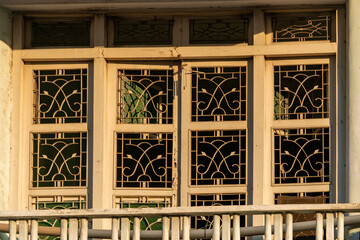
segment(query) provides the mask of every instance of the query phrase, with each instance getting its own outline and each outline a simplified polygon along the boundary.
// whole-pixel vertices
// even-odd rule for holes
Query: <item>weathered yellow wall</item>
[[[10,131],[11,123],[10,125],[11,113],[11,77],[12,55],[11,43],[12,41],[12,25],[11,12],[3,8],[0,8],[0,210],[7,209],[9,208],[9,196],[10,164]]]

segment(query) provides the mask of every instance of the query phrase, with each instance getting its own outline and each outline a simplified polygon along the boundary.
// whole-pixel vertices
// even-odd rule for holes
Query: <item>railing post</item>
[[[162,240],[168,240],[169,238],[169,217],[163,217],[162,220]]]
[[[78,240],[78,220],[73,218],[69,219],[69,240]]]
[[[344,240],[344,213],[340,212],[338,212],[338,217],[337,215],[338,220],[337,225],[337,239],[340,240]]]
[[[31,224],[30,237],[31,240],[38,240],[38,221],[36,220],[31,220]]]
[[[16,221],[11,220],[9,223],[9,240],[16,240],[17,231],[16,228],[17,228],[16,225]]]
[[[219,215],[215,215],[214,217],[213,230],[213,236],[212,240],[220,240],[220,217]]]
[[[27,240],[28,238],[28,225],[27,221],[23,220],[19,221],[19,240]]]
[[[275,214],[274,216],[275,220],[275,224],[274,229],[275,240],[282,240],[283,238],[283,219],[282,214]]]
[[[133,228],[133,238],[131,239],[136,240],[140,240],[140,218],[138,217],[134,217]]]
[[[121,218],[121,240],[130,240],[130,219],[128,218]]]
[[[321,213],[317,213],[316,216],[316,240],[323,240],[323,233],[324,235],[323,226],[323,214]]]
[[[286,215],[286,238],[284,239],[288,240],[292,240],[293,238],[293,215],[289,213],[287,214]]]
[[[81,223],[80,238],[80,240],[88,240],[88,220],[83,218],[80,223]]]
[[[239,240],[241,239],[240,230],[240,215],[235,214],[233,217],[233,240]]]
[[[180,222],[179,217],[172,217],[171,220],[171,240],[180,240]]]
[[[68,232],[68,223],[67,219],[61,219],[60,222],[61,220],[60,236],[60,240],[67,240],[68,236],[67,238]]]
[[[222,240],[230,240],[231,236],[231,228],[230,215],[229,215],[225,214],[227,215],[222,215]]]
[[[118,240],[119,238],[119,219],[115,218],[113,218],[112,221],[112,226],[111,239],[114,240]]]
[[[326,213],[326,240],[334,240],[334,217],[333,213]]]
[[[182,239],[185,240],[190,240],[190,217],[186,216],[184,217],[183,218],[183,230]]]
[[[271,216],[270,214],[266,214],[265,217],[265,240],[271,240]]]

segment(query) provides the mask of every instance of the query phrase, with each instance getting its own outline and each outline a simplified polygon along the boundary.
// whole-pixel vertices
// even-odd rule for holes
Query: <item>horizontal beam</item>
[[[360,212],[360,204],[348,204],[311,204],[307,205],[301,204],[275,205],[268,205],[258,206],[254,205],[240,206],[212,206],[211,208],[207,207],[182,207],[160,208],[153,208],[111,209],[97,209],[75,210],[53,210],[31,211],[0,211],[0,220],[7,220],[46,219],[69,218],[100,218],[141,217],[184,216],[206,216],[228,214],[253,215],[264,214],[289,213],[307,213],[330,212]]]
[[[264,226],[256,226],[254,227],[241,227],[240,230],[241,236],[251,236],[264,235]],[[213,233],[213,229],[190,229],[190,239],[211,238]],[[112,234],[111,230],[88,229],[88,238],[94,238],[111,239]],[[293,231],[296,232],[311,230],[314,230],[316,227],[316,221],[308,221],[306,222],[299,222],[293,223]],[[142,239],[161,239],[162,234],[162,230],[143,230],[139,232]],[[41,235],[56,236],[60,236],[60,228],[56,227],[46,227],[38,226],[38,233]],[[344,218],[344,224],[345,226],[349,225],[360,224],[360,215],[355,216],[348,216]],[[9,224],[0,224],[0,232],[9,232]],[[336,218],[334,222],[334,227],[337,227],[338,220]],[[286,228],[286,224],[283,224],[283,230],[285,234]],[[323,226],[325,229],[326,224],[324,221]],[[180,231],[180,236],[182,239],[182,231]],[[272,225],[272,233],[274,232],[274,228]],[[17,226],[17,233],[19,230],[19,226]],[[131,231],[131,238],[133,234],[133,231]],[[120,231],[118,235],[120,239]]]
[[[307,43],[285,44],[277,44],[257,46],[250,45],[216,46],[195,46],[173,47],[127,47],[109,48],[97,47],[93,48],[43,49],[36,49],[14,50],[15,51],[21,51],[21,59],[26,62],[37,61],[88,61],[100,57],[109,60],[151,60],[155,59],[162,60],[180,60],[203,59],[228,59],[249,58],[253,56],[262,55],[269,58],[276,57],[323,56],[335,55],[337,50],[337,43],[328,43]]]

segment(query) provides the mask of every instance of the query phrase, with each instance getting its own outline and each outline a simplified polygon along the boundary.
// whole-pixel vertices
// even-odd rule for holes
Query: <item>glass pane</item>
[[[136,198],[124,197],[117,197],[115,201],[116,201],[116,207],[121,208],[158,208],[171,207],[171,198],[169,197],[140,197]],[[162,230],[162,218],[154,217],[142,217],[144,218],[140,218],[140,229],[143,230]],[[133,218],[130,218],[130,227],[132,231],[133,229]]]
[[[233,131],[195,131],[191,133],[191,185],[217,185],[240,184],[246,184],[246,130],[235,130]]]
[[[274,150],[275,162],[274,160],[275,180],[275,184],[284,184],[295,183],[302,184],[318,182],[329,182],[330,155],[329,146],[329,128],[317,128],[315,129],[278,129],[274,130],[274,136],[275,146]]]
[[[275,204],[318,204],[329,203],[329,192],[302,192],[300,193],[287,193],[275,194]],[[298,222],[311,221],[316,220],[316,214],[310,213],[293,213],[293,220],[295,223]],[[315,239],[315,234],[316,234],[315,230],[310,230],[308,231],[294,232],[294,240],[310,240]],[[286,223],[286,216],[284,213],[283,218],[284,223]]]
[[[191,195],[191,206],[227,206],[246,205],[246,195],[244,192],[239,194],[218,194],[214,195],[210,194],[205,194]],[[191,218],[191,228],[198,229],[213,229],[213,216],[198,216]],[[241,227],[245,227],[246,223],[245,216],[240,216]]]
[[[246,120],[247,90],[247,82],[246,67],[210,67],[206,68],[202,67],[203,68],[192,68],[192,121],[231,121]]]
[[[143,70],[123,70],[119,71],[119,92],[120,98],[118,103],[119,107],[118,112],[118,123],[145,124],[172,124],[173,108],[173,70]]]
[[[169,133],[117,133],[117,168],[116,187],[131,187],[154,188],[170,188],[172,181],[172,164],[173,160],[172,151],[172,139],[173,135]]]
[[[249,22],[248,18],[238,18],[228,19],[194,19],[190,20],[190,44],[219,44],[242,43],[248,43],[248,26]]]
[[[34,123],[40,124],[55,123],[82,123],[86,122],[87,112],[87,69],[59,69],[55,70],[34,70],[34,78],[36,87],[34,93]]]
[[[75,22],[71,21],[64,22],[46,21],[32,22],[32,32],[31,47],[49,47],[72,46],[90,46],[90,22],[88,21]]]
[[[114,46],[125,45],[172,45],[172,35],[173,21],[165,20],[141,21],[126,21],[114,20]]]
[[[321,65],[306,65],[278,66],[274,68],[274,86],[275,90],[274,103],[274,111],[275,119],[302,119],[325,118],[329,118],[329,85],[328,64],[323,64]]]
[[[31,136],[33,136],[33,150],[32,154],[33,158],[32,170],[33,174],[32,185],[34,187],[53,187],[86,186],[87,156],[87,133],[36,133]]]
[[[318,16],[316,17],[278,17],[272,19],[273,37],[274,42],[299,41],[329,40],[330,40],[330,16]]]
[[[32,197],[32,209],[37,210],[52,210],[75,209],[86,209],[86,198],[83,196],[76,197],[66,196],[67,197],[61,196],[55,196],[51,197]],[[48,219],[39,221],[39,226],[44,227],[60,227],[61,223],[60,219]],[[39,240],[59,240],[60,237],[41,235],[39,235]]]

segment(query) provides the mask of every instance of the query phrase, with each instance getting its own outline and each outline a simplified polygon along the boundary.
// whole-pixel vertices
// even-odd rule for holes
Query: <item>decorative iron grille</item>
[[[38,124],[57,123],[82,123],[86,122],[87,112],[87,69],[59,69],[55,70],[34,70],[34,76],[36,88],[34,91],[34,123]]]
[[[116,185],[118,187],[155,188],[170,188],[172,183],[172,165],[173,161],[172,146],[172,141],[173,134],[169,133],[117,133],[117,150]]]
[[[275,194],[275,204],[316,204],[329,203],[329,192],[302,192],[300,193],[285,193]],[[308,213],[297,213],[293,215],[293,222],[298,222],[311,221],[316,220],[316,214]],[[314,239],[315,235],[315,231],[313,230],[308,231],[294,232],[294,238],[297,240],[310,240]],[[284,224],[287,221],[284,214],[284,220]]]
[[[315,182],[329,182],[329,162],[330,158],[329,143],[329,128],[311,128],[307,129],[274,129],[274,158],[275,184],[283,184],[298,183],[303,184]]]
[[[173,115],[173,70],[119,70],[119,96],[120,94],[118,105],[118,123],[131,123],[154,124],[171,124]]]
[[[329,40],[330,40],[330,16],[316,16],[314,17],[276,17],[272,19],[273,39],[274,42],[299,41]]]
[[[162,20],[140,21],[128,21],[114,20],[114,46],[127,45],[172,45],[172,37],[173,21],[169,20]]]
[[[80,46],[90,46],[90,21],[66,21],[62,22],[52,21],[33,21],[31,27],[32,31],[31,38],[31,47],[56,47],[73,46],[71,47]]]
[[[224,19],[190,19],[190,44],[219,44],[242,43],[248,43],[248,37],[249,19],[245,17],[238,17],[240,18]]]
[[[325,118],[329,118],[329,85],[328,64],[323,64],[319,65],[303,65],[281,66],[274,66],[274,90],[275,88],[274,103],[275,119],[302,119]]]
[[[227,206],[246,205],[246,193],[240,193],[238,194],[217,194],[191,195],[191,206]],[[191,222],[191,227],[197,229],[211,229],[213,224],[213,216],[198,216],[196,217],[192,217]],[[246,224],[245,216],[240,216],[241,227],[244,227]]]
[[[144,197],[116,197],[115,202],[116,207],[119,208],[158,208],[171,207],[171,197],[146,197],[142,196]],[[162,230],[162,218],[152,217],[144,217],[140,219],[140,229],[143,230]],[[131,231],[133,228],[133,218],[130,218],[130,223]]]
[[[37,210],[52,210],[73,209],[86,209],[86,197],[84,196],[70,197],[72,196],[52,196],[50,197],[32,197],[32,209]],[[39,226],[54,227],[60,227],[61,223],[59,219],[48,219],[46,220],[39,221]],[[57,240],[61,237],[57,237],[42,235],[40,235],[39,238],[41,240]]]
[[[232,131],[195,131],[191,132],[191,185],[217,185],[240,184],[246,184],[246,130],[234,130]]]
[[[247,74],[246,67],[204,67],[200,68],[192,68],[192,121],[231,121],[246,120],[246,112],[247,96],[246,98]]]
[[[33,133],[32,136],[33,147],[32,154],[33,163],[32,164],[32,187],[86,187],[87,171],[87,133],[81,132],[83,133]]]

